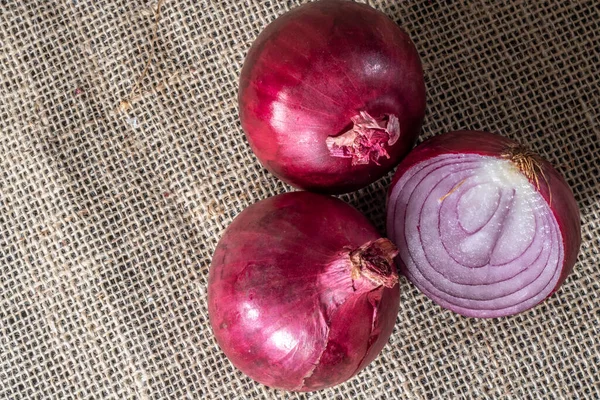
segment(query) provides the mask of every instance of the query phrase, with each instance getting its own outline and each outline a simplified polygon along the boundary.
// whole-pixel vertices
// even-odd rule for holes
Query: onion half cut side
[[[422,292],[438,304],[465,316],[491,318],[516,314],[535,306],[554,293],[572,270],[581,243],[579,211],[571,190],[560,174],[546,161],[509,139],[487,132],[461,131],[437,136],[417,147],[400,165],[388,194],[387,211],[387,228],[389,237],[399,248],[398,264],[401,270]]]

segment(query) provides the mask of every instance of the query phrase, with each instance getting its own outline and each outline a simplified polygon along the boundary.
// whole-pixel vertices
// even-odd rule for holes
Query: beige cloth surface
[[[196,399],[387,399],[459,399],[600,398],[600,161],[600,6],[596,0],[462,1],[370,1],[407,30],[423,57],[429,105],[421,138],[460,128],[492,130],[525,143],[556,165],[572,186],[582,211],[583,246],[574,272],[558,293],[541,306],[518,316],[492,320],[467,319],[437,307],[403,279],[400,314],[389,344],[369,367],[344,385],[308,395],[283,393],[255,383],[234,368],[218,348],[207,321],[206,282],[210,259],[220,235],[236,214],[258,199],[291,190],[263,169],[249,149],[238,120],[236,97],[238,75],[249,45],[266,24],[301,1],[165,0],[156,25],[157,0],[19,0],[0,3],[0,398]],[[384,197],[389,177],[344,198],[384,228]]]

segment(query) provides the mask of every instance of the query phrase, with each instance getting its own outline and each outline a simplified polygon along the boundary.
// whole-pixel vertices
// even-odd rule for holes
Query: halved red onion
[[[399,248],[398,262],[402,271],[417,287],[438,304],[465,316],[478,317],[500,317],[518,313],[535,306],[555,292],[571,271],[576,259],[581,241],[579,211],[571,190],[563,178],[548,162],[509,139],[488,132],[460,131],[437,136],[418,146],[399,166],[388,194],[387,215],[388,236]]]

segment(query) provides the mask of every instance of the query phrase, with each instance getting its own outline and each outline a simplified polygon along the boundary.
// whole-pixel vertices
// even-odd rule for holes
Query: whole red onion
[[[388,239],[383,239],[364,216],[341,200],[308,192],[294,192],[272,197],[254,204],[238,215],[224,233],[213,256],[208,283],[208,301],[210,321],[218,343],[232,363],[250,377],[268,386],[295,391],[313,391],[338,384],[353,376],[376,357],[390,337],[399,307],[399,285],[393,258],[398,252]]]
[[[253,44],[247,56],[240,76],[239,107],[241,122],[251,146],[261,163],[276,176],[297,188],[328,193],[341,193],[358,189],[376,180],[392,169],[411,148],[419,133],[425,110],[425,87],[419,55],[407,34],[384,14],[364,4],[337,0],[324,0],[303,5],[285,14],[266,27]]]
[[[398,262],[403,272],[417,287],[438,304],[466,316],[477,317],[499,317],[519,313],[538,304],[556,291],[574,267],[581,241],[579,210],[571,190],[563,178],[548,162],[509,139],[487,132],[461,131],[437,136],[418,146],[399,166],[388,194],[387,227],[389,237],[399,248]]]

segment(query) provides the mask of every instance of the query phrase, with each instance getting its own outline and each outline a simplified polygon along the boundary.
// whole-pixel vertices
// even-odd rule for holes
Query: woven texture
[[[207,321],[206,284],[211,255],[223,230],[242,209],[261,198],[291,190],[260,167],[245,139],[237,116],[237,80],[247,49],[263,27],[277,16],[297,5],[300,1],[166,0],[161,2],[133,0],[0,1],[0,398],[197,399],[420,399],[459,399],[600,398],[600,115],[600,7],[596,0],[414,1],[370,1],[406,29],[422,55],[428,93],[428,109],[421,139],[455,129],[487,129],[528,144],[559,168],[573,188],[582,212],[583,245],[575,270],[562,289],[547,302],[520,316],[491,320],[466,319],[437,307],[403,279],[400,314],[389,344],[369,367],[344,385],[308,395],[279,392],[255,383],[234,368],[218,348]],[[369,187],[343,197],[383,228],[387,176]]]

